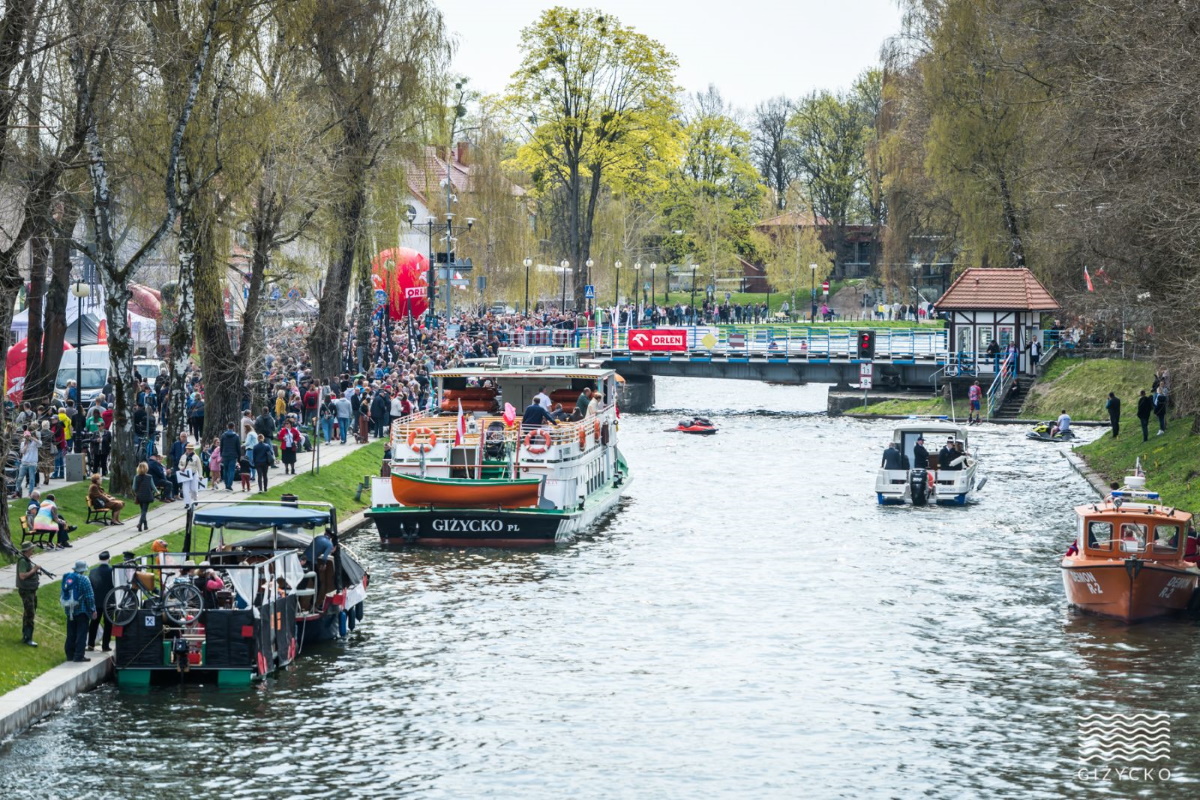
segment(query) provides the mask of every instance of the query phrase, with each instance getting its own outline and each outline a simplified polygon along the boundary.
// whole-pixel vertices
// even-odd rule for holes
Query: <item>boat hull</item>
[[[391,477],[392,494],[398,502],[406,506],[429,506],[459,508],[523,508],[536,507],[539,499],[540,480],[483,480],[471,481],[427,479],[409,475],[393,473]]]
[[[1127,622],[1134,622],[1180,614],[1186,609],[1200,578],[1200,574],[1181,565],[1170,565],[1136,559],[1101,561],[1091,558],[1067,557],[1062,562],[1064,588],[1070,604],[1083,611]]]
[[[566,511],[538,509],[483,509],[389,506],[374,507],[366,514],[376,525],[383,545],[389,547],[405,546],[522,548],[541,547],[570,544],[583,531],[614,507],[628,483],[627,479],[619,486],[608,486],[588,497],[582,508]]]

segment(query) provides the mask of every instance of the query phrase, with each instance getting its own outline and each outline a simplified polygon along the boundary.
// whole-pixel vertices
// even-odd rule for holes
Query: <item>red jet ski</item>
[[[707,418],[696,417],[689,420],[683,420],[679,422],[675,430],[681,432],[693,434],[706,435],[716,434],[717,428]]]

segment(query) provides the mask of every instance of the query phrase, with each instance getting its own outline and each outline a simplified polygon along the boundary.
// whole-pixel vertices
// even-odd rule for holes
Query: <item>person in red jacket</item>
[[[281,445],[281,460],[285,469],[285,474],[295,474],[296,455],[300,444],[300,432],[295,426],[293,417],[289,414],[278,434],[278,439]]]
[[[310,384],[307,390],[303,396],[303,419],[305,425],[313,425],[320,402],[320,396],[315,384]]]

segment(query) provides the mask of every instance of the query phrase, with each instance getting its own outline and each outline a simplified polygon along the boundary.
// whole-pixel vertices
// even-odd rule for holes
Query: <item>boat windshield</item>
[[[1140,554],[1153,557],[1181,556],[1181,524],[1158,524],[1151,520],[1123,520],[1116,522],[1109,520],[1088,520],[1086,524],[1087,546],[1089,550],[1115,554]]]

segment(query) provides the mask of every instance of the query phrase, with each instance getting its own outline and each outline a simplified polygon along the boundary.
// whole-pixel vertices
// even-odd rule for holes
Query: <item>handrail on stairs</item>
[[[987,392],[987,399],[988,417],[992,418],[1003,403],[1006,398],[1015,378],[1014,359],[1010,353],[1004,360],[999,371],[995,377]]]

